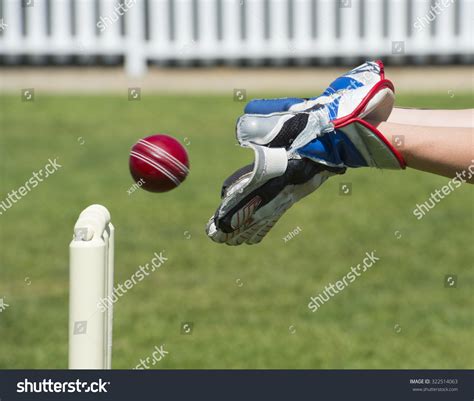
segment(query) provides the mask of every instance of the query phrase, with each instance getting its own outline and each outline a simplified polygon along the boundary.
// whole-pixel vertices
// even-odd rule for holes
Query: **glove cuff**
[[[308,158],[318,163],[331,167],[374,167],[384,169],[404,169],[406,165],[405,160],[398,150],[393,147],[383,134],[370,124],[363,120],[355,118],[335,126],[335,130],[319,137],[301,148],[297,149],[297,152],[300,156]]]
[[[374,167],[384,169],[406,169],[406,162],[402,155],[376,127],[365,121],[357,118],[355,118],[343,123],[335,126],[336,130],[341,130],[351,141],[362,155],[369,167]]]

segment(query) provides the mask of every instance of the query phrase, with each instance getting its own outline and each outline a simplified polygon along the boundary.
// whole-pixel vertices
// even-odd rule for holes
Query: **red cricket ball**
[[[162,134],[157,134],[139,140],[132,148],[130,152],[129,166],[131,174],[137,185],[150,192],[164,192],[169,191],[175,188],[184,181],[189,171],[189,162],[187,153],[185,149],[178,140],[170,136]]]

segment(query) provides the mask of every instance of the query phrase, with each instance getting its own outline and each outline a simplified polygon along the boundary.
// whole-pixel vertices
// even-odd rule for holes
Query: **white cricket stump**
[[[113,312],[113,306],[110,297],[113,293],[114,279],[114,228],[110,221],[111,217],[109,211],[102,205],[91,205],[81,213],[74,227],[74,235],[70,247],[70,262],[69,337],[69,369],[111,369]]]

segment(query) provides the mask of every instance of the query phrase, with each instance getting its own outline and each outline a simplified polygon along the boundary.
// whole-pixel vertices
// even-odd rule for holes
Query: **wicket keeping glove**
[[[208,236],[215,241],[232,245],[259,243],[277,221],[291,205],[315,190],[330,176],[344,173],[347,167],[404,168],[404,160],[376,128],[357,117],[362,115],[380,121],[387,119],[393,105],[393,85],[383,77],[383,66],[379,63],[366,63],[333,82],[320,98],[305,100],[286,99],[254,100],[247,105],[246,112],[237,122],[237,137],[242,147],[252,147],[255,153],[255,163],[238,170],[225,181],[222,190],[222,203],[207,225]]]
[[[335,124],[341,124],[353,118],[357,118],[379,122],[387,120],[393,108],[395,98],[393,83],[385,78],[384,67],[381,60],[366,62],[334,80],[320,96],[308,99],[298,98],[256,99],[249,101],[244,110],[245,114],[270,114],[288,111],[307,111],[316,106],[325,105],[329,119]],[[267,136],[260,138],[261,141],[269,143],[273,133],[269,131]],[[258,141],[258,138],[252,138]]]

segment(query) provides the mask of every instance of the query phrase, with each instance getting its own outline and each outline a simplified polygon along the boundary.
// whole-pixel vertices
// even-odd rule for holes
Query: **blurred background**
[[[217,208],[222,181],[236,169],[251,161],[252,155],[235,145],[234,125],[246,102],[254,97],[317,96],[336,77],[368,59],[382,59],[397,91],[396,106],[452,109],[473,107],[473,0],[0,0],[0,203],[54,158],[62,168],[0,214],[0,368],[67,368],[68,246],[78,214],[91,203],[102,203],[110,209],[116,229],[116,283],[121,283],[161,251],[169,258],[164,267],[133,288],[115,304],[114,368],[131,369],[163,343],[169,354],[153,368],[446,368],[473,368],[474,355],[473,192],[467,185],[455,190],[419,221],[412,212],[449,179],[410,170],[404,172],[358,169],[332,179],[317,192],[289,211],[260,246],[232,248],[210,242],[204,234],[204,225]],[[187,147],[192,173],[176,191],[158,195],[130,189],[133,183],[128,170],[128,151],[138,138],[160,132],[175,136]],[[342,277],[374,249],[381,260],[371,270],[313,314],[308,308],[309,299]]]
[[[472,0],[134,0],[2,0],[1,5],[3,26],[0,47],[3,63],[64,65],[65,64],[124,65],[128,75],[141,75],[147,71],[147,65],[263,65],[352,64],[364,58],[384,57],[395,63],[447,63],[472,61]]]
[[[34,85],[37,90],[86,92],[119,91],[128,86],[146,86],[147,91],[196,92],[227,92],[234,89],[269,91],[306,89],[309,82],[317,87],[324,86],[333,76],[336,67],[357,65],[368,59],[383,58],[386,65],[397,66],[390,71],[399,89],[456,91],[472,80],[473,43],[472,20],[474,13],[474,0],[0,0],[0,62],[3,77],[0,90],[17,91]],[[452,66],[447,71],[439,66]]]

